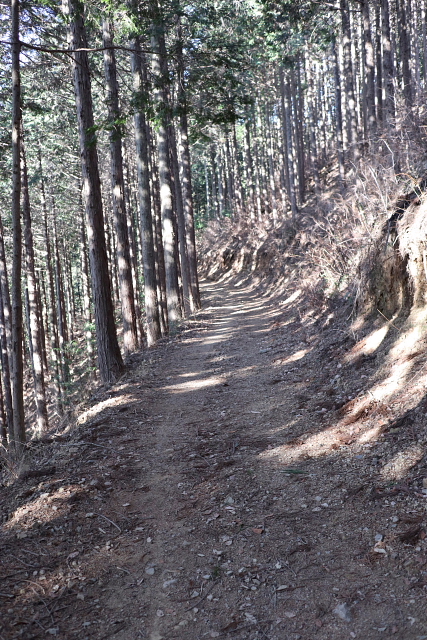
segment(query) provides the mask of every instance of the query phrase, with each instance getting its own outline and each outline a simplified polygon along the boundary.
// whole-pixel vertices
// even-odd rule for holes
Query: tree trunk
[[[173,207],[167,133],[168,121],[168,104],[165,93],[165,86],[168,81],[165,52],[163,24],[160,16],[152,27],[152,36],[151,40],[152,48],[155,52],[152,56],[152,71],[155,83],[154,92],[154,98],[159,118],[157,129],[157,141],[162,227],[165,266],[168,319],[170,328],[173,329],[182,314],[179,299],[177,265],[175,259],[176,238],[174,232]]]
[[[173,187],[174,186],[177,233],[179,241],[179,252],[181,271],[181,276],[183,291],[183,306],[184,314],[187,318],[194,310],[194,305],[191,293],[191,285],[190,272],[188,258],[183,201],[182,193],[179,175],[179,168],[177,154],[177,149],[175,132],[173,124],[170,122],[168,128],[168,143],[170,155],[170,163]]]
[[[98,362],[101,378],[105,382],[113,382],[123,370],[123,363],[117,338],[112,300],[105,241],[105,236],[96,142],[93,132],[94,125],[89,66],[87,52],[80,51],[71,54],[79,133],[83,181],[83,190],[86,212],[93,298],[94,302],[98,357]],[[68,22],[68,41],[70,49],[88,48],[83,19],[84,8],[80,0],[63,0],[63,11]]]
[[[48,431],[48,420],[44,374],[42,360],[41,329],[40,325],[38,291],[36,279],[33,239],[31,224],[31,214],[26,160],[24,147],[22,143],[21,150],[21,165],[22,171],[21,175],[22,187],[22,208],[24,223],[24,238],[26,258],[28,311],[29,327],[28,337],[32,364],[35,400],[37,417],[37,427],[36,434],[40,437]]]
[[[86,341],[86,348],[90,369],[93,365],[94,361],[94,352],[92,338],[92,331],[91,326],[92,322],[92,318],[90,302],[90,292],[89,269],[87,253],[87,243],[84,216],[82,214],[80,236],[80,255],[82,282],[83,314],[85,324],[84,329]]]
[[[397,0],[396,4],[398,29],[399,35],[400,57],[402,68],[402,73],[403,93],[406,107],[410,108],[413,103],[412,78],[411,70],[410,66],[411,52],[410,32],[405,0]]]
[[[103,24],[104,65],[107,93],[106,103],[108,108],[111,176],[114,224],[116,236],[116,251],[123,326],[123,345],[125,355],[134,352],[138,346],[135,305],[126,214],[125,205],[122,148],[122,133],[119,121],[120,115],[116,63],[113,45],[112,28],[109,19],[104,19]]]
[[[285,166],[287,189],[287,193],[291,208],[291,212],[293,220],[297,218],[298,211],[296,199],[294,170],[293,165],[291,116],[290,113],[290,102],[289,87],[285,80],[283,67],[279,67],[281,106],[282,125],[283,145],[283,153],[285,161]]]
[[[347,106],[347,137],[352,158],[356,163],[360,156],[358,142],[356,101],[355,97],[353,69],[351,48],[352,36],[349,13],[348,0],[340,0],[343,51],[345,82],[345,102]]]
[[[383,63],[385,98],[385,107],[388,120],[395,118],[395,102],[394,79],[394,71],[392,51],[391,38],[390,19],[389,0],[381,0],[382,20],[382,36],[383,58]]]
[[[6,265],[4,242],[4,234],[2,221],[0,217],[0,329],[1,359],[4,390],[4,402],[6,414],[6,424],[9,442],[13,442],[14,438],[13,421],[13,408],[11,378],[10,364],[11,330],[11,307],[9,287]]]
[[[374,50],[372,41],[371,26],[368,0],[362,0],[361,5],[362,12],[363,32],[364,56],[363,55],[366,92],[366,100],[365,100],[367,120],[367,132],[368,136],[375,127],[376,122],[375,109],[375,71]]]
[[[13,176],[12,199],[13,258],[12,271],[12,329],[11,333],[12,343],[11,357],[12,373],[13,418],[15,450],[18,454],[26,440],[24,408],[23,379],[23,322],[21,276],[22,270],[22,236],[20,199],[21,195],[21,171],[20,167],[21,141],[21,124],[22,120],[21,105],[20,56],[19,27],[20,13],[19,0],[11,0],[11,26],[12,56],[11,60],[12,72],[12,168]]]
[[[142,62],[145,58],[140,50],[140,43],[137,37],[132,43],[132,48],[136,49],[131,55],[131,60],[133,79],[133,88],[136,105],[134,116],[137,173],[138,179],[138,192],[140,219],[140,230],[143,261],[145,304],[147,328],[147,345],[152,346],[161,336],[161,331],[157,293],[157,285],[153,228],[153,223],[151,207],[149,152],[149,142],[147,136],[147,125],[144,110],[144,90],[142,70]]]
[[[344,157],[343,134],[342,100],[341,87],[340,70],[337,47],[335,38],[332,39],[332,47],[334,59],[335,101],[336,118],[335,122],[336,126],[337,148],[337,155],[341,188],[343,188],[345,183],[345,170]]]
[[[375,86],[376,90],[377,106],[376,117],[378,123],[382,123],[383,119],[383,65],[381,45],[382,44],[381,29],[382,28],[381,21],[381,8],[380,4],[375,4],[375,33],[376,43],[375,47],[376,69],[376,81]]]

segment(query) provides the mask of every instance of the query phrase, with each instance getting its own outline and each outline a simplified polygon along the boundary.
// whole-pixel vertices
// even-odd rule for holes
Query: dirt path
[[[378,459],[385,446],[354,440],[355,422],[345,430],[337,410],[352,385],[359,392],[361,370],[351,382],[336,374],[346,341],[308,316],[303,318],[289,298],[279,310],[256,292],[223,284],[204,284],[205,307],[198,326],[142,355],[125,381],[107,393],[100,393],[77,431],[34,452],[40,468],[55,464],[47,478],[26,477],[4,489],[2,503],[5,522],[2,528],[0,640],[55,637],[65,639],[170,640],[227,637],[239,639],[308,640],[396,638],[402,640],[427,639],[426,575],[426,546],[420,523],[425,515],[425,499],[416,492],[394,490],[373,495],[379,482]],[[399,533],[413,529],[412,540],[399,540]]]

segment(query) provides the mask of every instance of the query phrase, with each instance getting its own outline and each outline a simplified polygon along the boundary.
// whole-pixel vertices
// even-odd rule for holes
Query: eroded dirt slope
[[[268,300],[259,292],[227,283],[204,284],[204,309],[196,322],[178,337],[136,357],[131,373],[111,390],[101,392],[73,432],[34,447],[32,469],[2,489],[0,639],[25,638],[155,640],[216,638],[287,640],[395,639],[416,640],[427,638],[427,582],[425,477],[426,411],[422,373],[425,364],[425,343],[422,334],[398,351],[403,329],[383,323],[369,333],[349,331],[345,313],[338,310],[321,315],[303,304],[296,289],[278,303]],[[383,342],[373,343],[377,331],[383,331]],[[386,387],[396,376],[393,391]]]

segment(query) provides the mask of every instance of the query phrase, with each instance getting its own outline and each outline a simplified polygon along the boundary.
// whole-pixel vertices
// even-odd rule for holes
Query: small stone
[[[156,613],[157,617],[162,617],[165,615],[163,611],[164,610],[158,609]]]
[[[59,631],[59,627],[54,627],[56,628],[51,628],[47,629],[47,633],[49,633],[51,635],[57,635]]]
[[[154,567],[147,567],[145,571],[146,573],[146,574],[150,575],[154,575],[155,571]]]
[[[384,535],[382,534],[376,534],[375,536],[375,540],[376,544],[378,542],[382,542],[384,539]]]
[[[86,513],[85,517],[87,518],[91,518],[95,517],[95,513],[91,512],[87,513]]]
[[[347,604],[343,603],[338,605],[333,609],[333,613],[339,617],[341,619],[346,622],[351,622],[352,618],[350,610]]]
[[[422,484],[424,488],[427,488],[427,477],[423,478]]]
[[[392,520],[393,523],[395,523],[399,522],[399,517],[397,516],[393,516],[391,520]]]

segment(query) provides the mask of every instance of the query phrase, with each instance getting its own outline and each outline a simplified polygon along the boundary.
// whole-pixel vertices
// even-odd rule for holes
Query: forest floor
[[[223,282],[203,284],[204,308],[194,321],[187,323],[176,337],[138,355],[124,378],[110,390],[100,389],[74,428],[31,447],[32,463],[12,482],[13,467],[1,491],[0,506],[4,517],[0,532],[0,639],[25,638],[146,640],[200,640],[207,638],[301,640],[381,639],[420,640],[427,638],[427,541],[425,532],[427,497],[425,369],[427,365],[425,337],[413,319],[350,324],[348,307],[315,308],[294,283],[279,301],[244,283]]]

